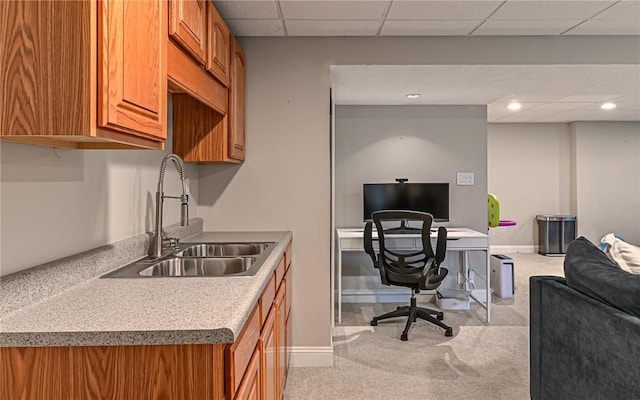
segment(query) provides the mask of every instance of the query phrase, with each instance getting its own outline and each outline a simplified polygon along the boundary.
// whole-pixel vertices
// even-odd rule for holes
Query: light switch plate
[[[457,175],[457,184],[458,186],[467,185],[474,185],[474,173],[472,172],[458,172]]]

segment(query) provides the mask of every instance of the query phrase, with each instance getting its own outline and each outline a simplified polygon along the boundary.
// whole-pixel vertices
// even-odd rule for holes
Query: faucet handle
[[[163,248],[167,248],[172,250],[173,251],[177,251],[179,248],[180,244],[180,240],[177,238],[165,238],[163,241]]]

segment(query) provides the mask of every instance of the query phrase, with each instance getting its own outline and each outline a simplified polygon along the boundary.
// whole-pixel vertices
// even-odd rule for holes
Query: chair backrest
[[[446,255],[447,232],[445,227],[439,227],[435,254],[431,244],[430,230],[433,220],[432,215],[427,213],[412,211],[385,210],[372,213],[372,217],[378,236],[379,250],[376,256],[373,246],[372,226],[370,222],[365,225],[364,244],[365,250],[371,257],[375,267],[379,269],[382,283],[386,285],[395,285],[411,287],[417,289],[436,289],[449,271],[440,266]],[[405,232],[407,223],[409,226],[418,224],[419,228],[413,228],[421,235],[422,249],[399,250],[389,246],[391,243],[387,235]]]

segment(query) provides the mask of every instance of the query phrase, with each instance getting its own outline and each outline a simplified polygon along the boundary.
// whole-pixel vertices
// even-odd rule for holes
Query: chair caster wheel
[[[453,335],[452,332],[452,327],[451,329],[450,327],[446,329],[445,334],[446,337],[451,337]]]
[[[408,341],[408,335],[404,333],[401,336],[401,341]]]
[[[442,315],[438,315],[436,316],[437,320],[438,320],[442,321],[444,318],[444,316]]]
[[[372,326],[377,326],[378,324],[376,320],[375,319],[371,321],[370,324]]]

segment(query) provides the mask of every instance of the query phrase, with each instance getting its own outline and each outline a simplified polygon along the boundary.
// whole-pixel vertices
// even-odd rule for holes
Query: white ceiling
[[[212,0],[235,36],[484,36],[629,35],[640,35],[640,0],[239,0]],[[467,65],[411,66],[351,65],[347,66],[332,66],[331,74],[337,104],[487,104],[489,122],[560,122],[606,120],[613,121],[640,121],[640,65]],[[523,108],[515,113],[505,108],[513,99],[523,103]],[[600,104],[611,100],[618,106],[612,111],[600,110]],[[420,98],[412,100],[406,98],[407,93],[421,93]]]
[[[488,105],[488,122],[559,122],[608,120],[613,121],[640,121],[640,66],[636,65],[422,65],[403,66],[370,65],[331,66],[331,80],[334,85],[336,104],[381,105],[433,104],[438,105]],[[522,110],[509,111],[506,106],[513,101],[522,102]],[[603,102],[613,102],[618,106],[609,112],[600,108]],[[410,93],[421,93],[418,99],[410,99],[405,96]],[[393,82],[389,83],[389,77],[394,77]]]
[[[447,36],[542,35],[640,35],[640,0],[212,0],[235,36],[387,36],[392,35],[415,36]]]

